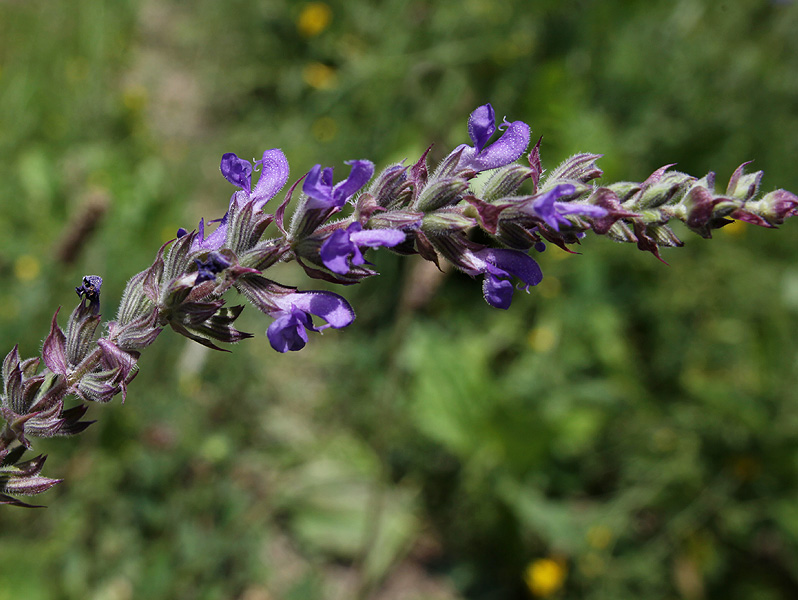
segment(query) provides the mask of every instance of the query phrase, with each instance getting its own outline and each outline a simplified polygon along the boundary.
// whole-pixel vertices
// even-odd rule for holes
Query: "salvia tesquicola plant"
[[[725,189],[717,187],[713,172],[699,179],[663,166],[641,182],[595,183],[602,175],[595,154],[576,154],[545,175],[540,158],[540,140],[530,149],[530,127],[522,121],[496,123],[491,104],[478,107],[467,120],[471,145],[460,144],[431,172],[425,154],[414,164],[395,163],[374,176],[374,165],[367,160],[350,160],[348,176],[336,179],[332,167],[315,166],[275,199],[289,180],[289,165],[281,149],[269,149],[253,164],[231,153],[222,155],[221,173],[235,188],[226,211],[211,232],[203,219],[195,231],[181,230],[157,251],[153,264],[129,280],[114,319],[101,324],[101,277],[86,275],[76,290],[80,300],[62,328],[57,310],[38,357],[22,358],[15,346],[3,360],[0,445],[0,504],[31,506],[16,497],[39,494],[60,481],[40,475],[46,457],[27,457],[33,438],[79,434],[92,422],[83,419],[88,402],[105,403],[120,394],[124,400],[141,352],[166,328],[213,349],[251,337],[234,326],[244,306],[227,306],[224,296],[233,289],[271,320],[265,334],[277,352],[298,351],[308,343],[310,333],[350,326],[356,315],[347,300],[332,291],[299,290],[271,280],[267,270],[277,263],[295,261],[311,277],[346,286],[376,274],[362,253],[369,248],[384,247],[403,255],[417,254],[440,267],[442,261],[481,281],[484,300],[495,308],[509,309],[514,291],[538,285],[543,273],[529,251],[542,252],[548,242],[566,250],[589,232],[636,245],[660,259],[659,248],[683,245],[668,224],[675,218],[704,238],[734,219],[772,228],[798,212],[798,196],[781,189],[759,196],[762,172],[746,173],[742,164],[732,175]],[[471,182],[481,172],[489,172],[478,190]],[[286,221],[286,210],[293,203],[293,217]]]

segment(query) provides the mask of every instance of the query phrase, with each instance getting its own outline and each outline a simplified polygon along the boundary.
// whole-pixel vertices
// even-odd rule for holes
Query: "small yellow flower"
[[[553,329],[544,325],[542,325],[529,332],[528,337],[528,342],[530,346],[535,352],[544,353],[550,351],[556,344],[558,340],[558,335]]]
[[[312,62],[304,67],[302,74],[304,81],[311,87],[318,89],[330,89],[335,87],[336,83],[336,72],[334,68],[318,62]]]
[[[332,12],[330,8],[326,3],[320,2],[312,2],[305,5],[302,10],[297,21],[297,28],[300,34],[304,37],[309,38],[317,35],[327,28],[332,18]]]
[[[14,262],[14,273],[18,280],[23,281],[30,281],[36,278],[39,274],[41,269],[39,261],[36,257],[29,255],[22,255]]]
[[[527,585],[532,594],[538,597],[548,597],[561,589],[565,581],[567,574],[567,569],[563,559],[541,558],[533,561],[529,564],[524,574],[524,578]]]

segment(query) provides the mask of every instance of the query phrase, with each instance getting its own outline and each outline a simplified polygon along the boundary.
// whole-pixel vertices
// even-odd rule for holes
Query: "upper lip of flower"
[[[462,151],[459,162],[459,168],[471,168],[477,171],[482,171],[501,167],[512,163],[520,157],[529,145],[530,137],[530,127],[522,121],[507,122],[506,118],[498,129],[506,129],[501,137],[490,145],[485,145],[496,131],[494,110],[489,103],[476,108],[470,115],[468,125],[469,135],[474,145],[473,147],[463,144],[452,152]]]
[[[274,148],[264,152],[260,160],[255,161],[255,165],[260,165],[263,169],[256,185],[252,189],[251,178],[253,167],[249,161],[240,158],[233,153],[227,153],[223,155],[220,165],[221,173],[229,182],[238,187],[242,188],[243,193],[237,192],[231,200],[242,204],[248,201],[254,201],[256,210],[261,210],[266,203],[286,184],[289,176],[289,167],[288,162],[284,154],[280,149]]]

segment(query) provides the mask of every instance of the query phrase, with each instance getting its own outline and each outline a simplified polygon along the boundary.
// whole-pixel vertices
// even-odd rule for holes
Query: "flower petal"
[[[293,307],[289,311],[277,313],[275,321],[271,324],[267,330],[267,336],[272,347],[278,352],[297,351],[303,348],[306,344],[308,340],[307,329],[312,329],[312,324],[309,315],[300,309]]]
[[[342,275],[348,273],[349,269],[348,259],[357,249],[351,240],[347,230],[339,229],[335,231],[325,240],[320,249],[320,256],[324,265],[329,269],[334,272]]]
[[[252,165],[247,161],[238,157],[233,153],[227,153],[222,156],[220,167],[223,176],[232,184],[245,190],[249,193],[251,186],[251,179]]]
[[[358,246],[379,247],[393,247],[401,243],[405,240],[406,236],[403,231],[396,229],[387,229],[369,229],[350,233],[350,240]]]
[[[323,208],[330,208],[334,203],[331,186],[332,174],[332,168],[327,168],[322,170],[321,165],[317,163],[308,173],[303,183],[302,190],[309,198],[306,204],[306,209]]]
[[[480,151],[464,165],[462,158],[459,166],[468,166],[480,171],[502,167],[515,161],[523,154],[529,144],[530,138],[530,127],[522,121],[516,121],[509,124],[501,137],[494,143]]]
[[[502,276],[503,271],[518,278],[528,286],[536,286],[543,278],[542,272],[537,262],[523,251],[508,249],[487,248],[474,252],[474,255],[484,260],[489,265],[486,270],[495,275]],[[489,268],[495,266],[499,271]]]
[[[487,303],[497,308],[508,309],[511,303],[514,287],[510,281],[505,279],[500,279],[491,274],[486,274],[483,283],[483,294]]]
[[[334,187],[332,196],[337,207],[341,208],[349,197],[350,197],[363,187],[371,178],[374,172],[374,165],[371,161],[365,160],[354,160],[345,162],[351,166],[351,170],[347,179],[341,182]]]
[[[558,219],[558,213],[555,206],[555,202],[561,197],[569,195],[574,193],[576,189],[573,184],[560,184],[534,199],[531,203],[524,206],[525,212],[531,212],[532,215],[540,218],[554,230],[558,232],[561,219]]]
[[[590,204],[571,202],[560,202],[556,204],[557,212],[561,215],[574,214],[592,218],[600,218],[605,217],[608,213],[608,211],[602,207]]]
[[[474,143],[474,147],[477,154],[481,152],[485,145],[496,130],[495,123],[495,114],[492,105],[489,103],[479,107],[472,112],[469,118],[468,125],[469,136]]]
[[[340,328],[345,327],[352,323],[355,317],[354,311],[349,303],[342,297],[332,292],[322,291],[306,291],[291,294],[279,299],[278,302],[283,302],[287,299],[292,305],[304,311],[322,318],[327,321],[327,325],[316,328],[317,331],[327,327]]]
[[[192,242],[190,250],[194,251],[202,249],[207,250],[217,250],[223,246],[226,239],[226,234],[228,214],[227,212],[219,222],[219,226],[206,238],[204,237],[205,227],[204,219],[201,219],[198,229],[198,234]]]
[[[262,159],[255,162],[262,166],[261,175],[251,195],[256,210],[261,210],[268,200],[274,197],[277,193],[287,182],[289,175],[289,165],[287,159],[281,150],[275,148],[264,152]]]

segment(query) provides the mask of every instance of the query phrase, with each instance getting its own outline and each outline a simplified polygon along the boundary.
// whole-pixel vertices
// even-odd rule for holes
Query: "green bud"
[[[459,201],[462,195],[468,187],[468,181],[460,178],[445,178],[436,180],[426,186],[422,191],[416,203],[415,208],[420,211],[427,212],[455,204]]]
[[[476,220],[465,216],[461,213],[457,211],[442,211],[427,214],[422,221],[421,230],[428,235],[432,235],[449,234],[453,232],[466,230],[476,225]]]
[[[480,196],[482,200],[489,203],[504,197],[512,195],[518,190],[525,180],[531,178],[534,174],[534,170],[523,165],[517,164],[511,164],[495,171],[485,185]]]

